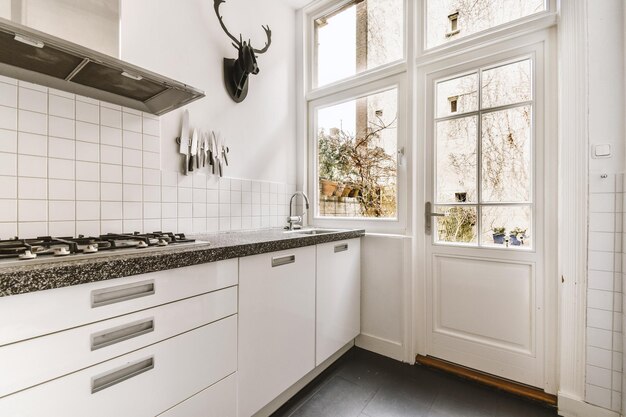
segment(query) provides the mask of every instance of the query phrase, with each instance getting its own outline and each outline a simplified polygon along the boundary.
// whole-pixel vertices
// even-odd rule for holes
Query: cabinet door
[[[360,290],[361,286],[360,271],[360,238],[346,241],[325,243],[317,246],[317,277],[316,340],[316,366],[320,364],[357,336],[360,332]]]
[[[315,360],[315,247],[311,246],[287,251],[252,256],[240,259],[239,314],[239,417],[250,417],[313,369]]]

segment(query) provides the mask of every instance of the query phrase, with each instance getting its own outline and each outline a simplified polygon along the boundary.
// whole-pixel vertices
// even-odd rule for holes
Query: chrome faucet
[[[309,208],[309,200],[305,193],[301,191],[296,191],[291,197],[289,205],[289,216],[287,220],[288,225],[285,228],[289,230],[294,230],[294,226],[295,224],[297,229],[302,228],[303,218],[304,215]],[[302,215],[296,216],[292,215],[293,199],[298,195],[302,195],[305,201],[305,209]]]

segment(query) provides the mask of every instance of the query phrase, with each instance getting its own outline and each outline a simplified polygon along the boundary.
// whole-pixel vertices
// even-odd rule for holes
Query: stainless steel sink
[[[308,235],[317,235],[334,233],[341,232],[341,230],[333,229],[305,229],[303,230],[298,230],[286,231],[285,233],[297,234]]]

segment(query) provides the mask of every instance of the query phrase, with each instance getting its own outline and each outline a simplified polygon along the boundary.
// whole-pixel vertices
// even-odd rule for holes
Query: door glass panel
[[[437,117],[444,117],[478,110],[478,73],[468,75],[437,83]]]
[[[532,100],[532,85],[531,60],[522,61],[486,70],[482,72],[482,108],[487,108],[503,106]]]
[[[477,208],[474,206],[446,206],[444,207],[440,206],[436,208],[436,212],[444,215],[444,217],[436,217],[436,238],[439,243],[452,243],[477,244]]]
[[[524,106],[515,108],[482,114],[482,202],[497,202],[501,203],[518,202],[529,202],[531,197],[531,118],[531,106]]]
[[[486,246],[518,248],[532,248],[531,217],[532,210],[530,206],[481,206],[482,217],[481,226],[481,245]]]
[[[442,121],[437,123],[436,145],[437,151],[436,172],[437,204],[452,203],[477,202],[477,116],[467,117]]]

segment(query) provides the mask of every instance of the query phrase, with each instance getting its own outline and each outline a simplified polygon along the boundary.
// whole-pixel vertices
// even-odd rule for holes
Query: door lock
[[[430,202],[426,202],[425,207],[425,232],[428,236],[432,234],[432,218],[435,217],[444,217],[447,215],[446,214],[434,212],[432,210],[432,203]]]

